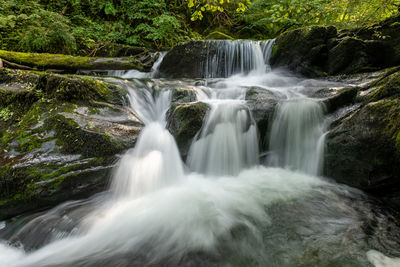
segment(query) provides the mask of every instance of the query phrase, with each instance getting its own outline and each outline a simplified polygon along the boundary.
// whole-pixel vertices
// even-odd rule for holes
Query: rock
[[[334,128],[330,132],[327,138],[326,165],[325,169],[327,176],[339,181],[361,189],[373,191],[381,186],[385,185],[390,189],[394,189],[393,186],[397,186],[397,190],[400,190],[400,182],[399,178],[400,170],[400,104],[400,99],[394,100],[382,100],[370,103],[354,112],[344,119]]]
[[[286,67],[291,70],[310,77],[323,76],[324,68],[325,63],[328,57],[328,42],[331,38],[335,38],[337,33],[336,28],[332,27],[312,26],[314,27],[309,27],[286,32],[277,37],[275,43],[272,56],[270,62],[272,66],[279,67]]]
[[[202,41],[193,41],[181,44],[176,46],[166,54],[162,62],[161,62],[159,70],[161,77],[174,78],[195,78],[204,76],[204,68],[201,67],[201,63],[206,61],[208,59],[208,55],[215,53],[217,47]]]
[[[332,128],[326,138],[325,174],[339,182],[347,184],[367,191],[387,201],[391,205],[395,202],[391,201],[397,199],[396,206],[400,206],[399,196],[400,188],[400,87],[399,79],[400,73],[389,70],[365,89],[366,94],[358,99],[363,101],[357,109],[340,118],[332,124]]]
[[[174,136],[178,146],[182,157],[186,157],[191,144],[194,137],[200,130],[203,124],[203,121],[210,107],[206,104],[201,102],[193,102],[195,103],[177,104],[173,105],[168,112],[167,117],[168,123],[167,127],[170,132]]]
[[[286,67],[293,71],[309,77],[315,77],[328,75],[345,74],[351,74],[378,70],[388,67],[395,66],[400,64],[400,15],[369,27],[365,27],[349,30],[342,30],[339,32],[333,27],[327,27],[315,26],[298,29],[286,32],[277,37],[270,62],[273,67]]]
[[[28,211],[53,206],[65,200],[81,198],[106,189],[110,172],[120,154],[133,146],[143,125],[130,110],[123,107],[122,100],[125,96],[123,90],[114,85],[84,77],[2,70],[0,77],[11,83],[20,75],[31,82],[26,88],[22,87],[11,91],[8,86],[0,87],[0,220]]]
[[[173,104],[182,103],[187,103],[196,101],[197,99],[196,95],[194,90],[192,90],[185,88],[173,88],[172,90],[172,94],[171,101]]]
[[[324,104],[327,113],[331,113],[335,111],[344,106],[353,104],[355,101],[359,88],[357,87],[347,87],[349,88],[345,88],[341,89],[334,94],[336,95],[330,96],[322,101]]]
[[[280,97],[271,92],[264,89],[256,88],[250,88],[246,93],[245,99],[258,128],[260,137],[260,147],[266,150],[269,146],[269,136],[270,124],[272,123],[273,117],[277,103],[280,101]]]

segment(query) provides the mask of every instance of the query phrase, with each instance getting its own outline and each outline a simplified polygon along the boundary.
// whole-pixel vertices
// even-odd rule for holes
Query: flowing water
[[[396,220],[360,191],[320,178],[326,129],[323,107],[318,100],[306,97],[315,83],[320,88],[333,85],[318,81],[303,80],[270,70],[268,62],[273,42],[219,41],[219,53],[210,56],[204,71],[205,79],[177,80],[152,79],[123,81],[128,91],[129,106],[145,124],[134,148],[126,152],[113,173],[112,182],[108,191],[84,200],[66,202],[48,211],[19,217],[0,223],[0,266],[259,266],[373,266],[399,266],[400,231]],[[210,108],[201,129],[194,139],[185,164],[181,159],[174,139],[166,128],[166,114],[171,104],[173,92],[177,87],[195,91],[198,100],[207,103]],[[259,135],[253,115],[245,100],[247,89],[257,87],[279,98],[270,132],[267,164],[261,164],[259,142],[264,137]]]

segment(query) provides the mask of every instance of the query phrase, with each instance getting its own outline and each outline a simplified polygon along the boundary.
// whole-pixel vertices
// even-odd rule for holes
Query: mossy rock
[[[356,100],[356,99],[359,89],[358,87],[347,87],[349,88],[345,88],[341,89],[335,93],[336,94],[327,98],[322,101],[325,107],[327,113],[331,113],[337,110],[342,107],[353,104]]]
[[[271,60],[271,65],[277,67],[286,67],[292,71],[296,72],[309,77],[316,77],[328,75],[345,74],[351,74],[377,70],[393,66],[400,65],[400,37],[399,24],[400,16],[398,16],[368,27],[360,27],[355,29],[338,31],[333,27],[327,27],[315,26],[302,28],[286,32],[277,37]]]
[[[16,90],[0,89],[0,216],[0,220],[24,212],[53,206],[63,201],[87,196],[105,189],[108,182],[109,174],[120,154],[133,146],[143,125],[130,110],[122,106],[124,91],[114,85],[87,78],[49,74],[34,74],[37,83],[27,89]],[[6,81],[11,82],[19,72],[12,71],[6,74],[12,78]]]
[[[210,107],[206,104],[201,102],[194,102],[196,103],[177,104],[173,105],[168,112],[167,116],[168,124],[167,128],[175,138],[176,141],[182,156],[186,157],[187,154],[193,139],[200,130],[203,124],[204,119]]]
[[[307,76],[322,76],[324,71],[324,66],[328,56],[328,50],[327,45],[329,40],[336,37],[337,32],[336,28],[332,27],[312,26],[313,27],[308,27],[285,32],[276,38],[274,52],[270,61],[272,66],[284,66],[289,68],[289,69]]]
[[[340,121],[330,132],[327,137],[327,147],[325,165],[326,175],[340,182],[378,194],[393,192],[400,190],[400,107],[400,100],[398,99],[383,99],[376,102],[369,103]]]
[[[165,56],[163,60],[160,65],[159,72],[161,77],[176,78],[198,78],[204,76],[204,68],[202,67],[202,63],[206,62],[210,54],[214,54],[217,50],[217,47],[213,45],[203,41],[192,41],[185,43],[179,44],[171,49]]]
[[[376,82],[372,84],[372,87],[376,87],[376,91],[375,89],[371,94],[369,94],[366,100],[368,102],[377,101],[384,98],[399,98],[400,96],[400,72],[396,72],[388,75],[384,75],[384,77]]]

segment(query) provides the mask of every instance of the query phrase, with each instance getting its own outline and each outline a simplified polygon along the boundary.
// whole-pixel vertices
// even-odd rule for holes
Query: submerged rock
[[[14,71],[5,69],[0,71],[0,144],[0,220],[27,211],[55,205],[63,201],[87,196],[106,189],[110,171],[118,158],[118,154],[133,146],[142,126],[141,121],[129,110],[122,106],[125,95],[123,90],[114,85],[84,77]],[[20,75],[27,78],[19,80],[18,88],[8,86],[17,80]]]

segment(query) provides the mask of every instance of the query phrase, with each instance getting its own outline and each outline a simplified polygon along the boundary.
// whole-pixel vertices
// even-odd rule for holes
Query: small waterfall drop
[[[237,175],[243,168],[247,168],[258,164],[258,156],[259,158],[257,131],[256,126],[247,107],[240,101],[231,100],[221,102],[217,101],[211,104],[211,111],[197,139],[192,145],[189,152],[188,160],[188,164],[193,171],[206,173],[212,175]]]
[[[165,115],[171,103],[171,91],[165,91],[158,92],[158,96],[154,97],[151,92],[145,89],[138,92],[131,88],[128,88],[131,107],[133,110],[146,125],[139,135],[137,143],[135,147],[127,152],[121,160],[118,167],[115,171],[111,189],[117,197],[125,196],[132,197],[136,197],[181,180],[183,176],[183,167],[179,152],[174,138],[165,127],[166,125]]]
[[[316,175],[320,173],[322,165],[323,149],[324,145],[324,130],[323,107],[319,102],[305,98],[300,99],[293,99],[279,103],[276,109],[274,118],[271,129],[270,142],[270,152],[269,163],[274,166],[280,166],[302,171],[309,174]]]
[[[153,53],[153,55],[154,55],[158,54],[158,59],[154,62],[150,72],[144,72],[137,70],[116,70],[108,71],[107,76],[113,76],[127,79],[131,79],[135,78],[139,79],[144,78],[157,78],[159,74],[159,68],[162,61],[167,52],[165,51],[161,52]]]
[[[246,74],[252,72],[252,73],[263,74],[268,70],[270,70],[269,61],[274,40],[262,41],[236,40],[237,41],[219,40],[211,40],[206,42],[207,49],[207,58],[203,64],[205,78],[229,77],[235,74]]]

